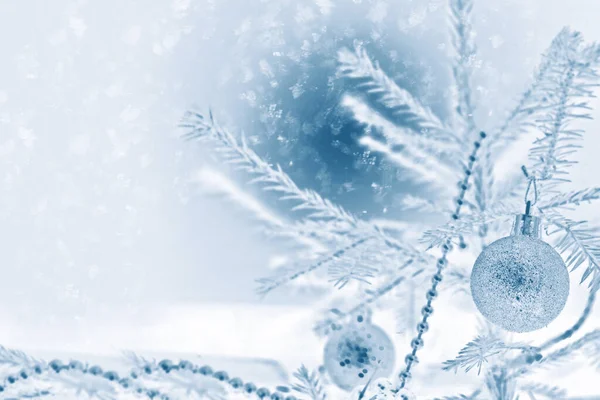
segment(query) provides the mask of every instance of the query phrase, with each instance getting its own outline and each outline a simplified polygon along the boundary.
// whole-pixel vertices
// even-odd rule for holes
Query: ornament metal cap
[[[540,217],[534,216],[528,213],[516,215],[511,234],[513,236],[519,236],[521,235],[541,239],[541,221]]]

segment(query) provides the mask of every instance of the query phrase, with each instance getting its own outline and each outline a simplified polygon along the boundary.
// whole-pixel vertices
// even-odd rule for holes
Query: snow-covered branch
[[[395,115],[402,119],[403,123],[423,135],[432,137],[442,141],[457,140],[456,135],[427,107],[423,105],[412,95],[406,90],[400,87],[390,78],[383,71],[376,62],[372,62],[363,47],[357,45],[353,52],[345,48],[339,51],[338,56],[340,75],[349,78],[362,80],[358,87],[366,89],[366,92],[377,96],[381,104],[393,111]]]
[[[545,217],[556,229],[547,231],[549,235],[560,233],[562,236],[555,244],[557,251],[566,255],[566,264],[572,271],[583,265],[586,265],[581,278],[581,284],[590,277],[589,290],[598,290],[600,281],[600,229],[587,226],[585,221],[574,222],[557,214],[546,214]]]

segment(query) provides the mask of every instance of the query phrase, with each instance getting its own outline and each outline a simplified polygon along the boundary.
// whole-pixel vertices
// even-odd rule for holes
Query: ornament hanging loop
[[[512,231],[512,236],[520,236],[518,235],[528,236],[536,238],[541,238],[541,220],[539,217],[531,215],[531,207],[537,203],[538,197],[538,191],[535,177],[529,175],[525,166],[520,167],[528,180],[528,184],[525,195],[525,213],[516,216]],[[531,190],[533,187],[533,200],[529,199]]]
[[[537,184],[535,176],[530,176],[525,166],[522,166],[521,168],[525,176],[528,180],[528,183],[524,198],[526,205],[529,203],[527,210],[532,206],[536,204],[538,200],[538,193]],[[533,201],[529,200],[531,188],[533,187]],[[530,213],[526,211],[526,215]]]

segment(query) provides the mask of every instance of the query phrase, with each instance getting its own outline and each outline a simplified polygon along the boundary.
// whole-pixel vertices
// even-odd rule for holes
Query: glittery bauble
[[[548,244],[534,237],[522,235],[501,238],[487,246],[476,260],[471,277],[471,290],[474,301],[480,312],[491,322],[509,331],[516,332],[527,332],[536,330],[546,326],[557,317],[562,310],[567,300],[569,292],[569,274],[561,256]]]
[[[392,373],[395,359],[395,350],[392,342],[386,333],[378,327],[367,322],[350,324],[337,331],[333,332],[325,347],[324,354],[324,365],[332,382],[342,389],[350,391],[358,385],[365,385],[370,378],[388,377]]]

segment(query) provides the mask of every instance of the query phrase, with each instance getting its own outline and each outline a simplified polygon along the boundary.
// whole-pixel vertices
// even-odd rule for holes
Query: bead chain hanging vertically
[[[437,287],[442,280],[442,271],[446,264],[447,260],[447,256],[451,249],[451,241],[449,238],[442,247],[442,255],[437,261],[437,271],[432,280],[432,284],[426,295],[427,300],[426,304],[422,309],[422,317],[421,321],[417,326],[418,335],[411,341],[412,351],[405,358],[405,368],[399,375],[400,381],[398,389],[403,389],[411,376],[410,372],[413,365],[418,362],[416,354],[418,350],[424,343],[422,337],[424,333],[428,330],[428,325],[427,320],[433,312],[432,302],[437,295]],[[460,184],[460,194],[456,201],[457,205],[455,211],[452,215],[452,220],[458,220],[460,213],[468,187],[469,180],[472,173],[476,158],[477,153],[481,145],[480,141],[475,141],[473,150],[470,156],[463,181]],[[485,132],[480,132],[480,137],[482,141],[486,136]]]

